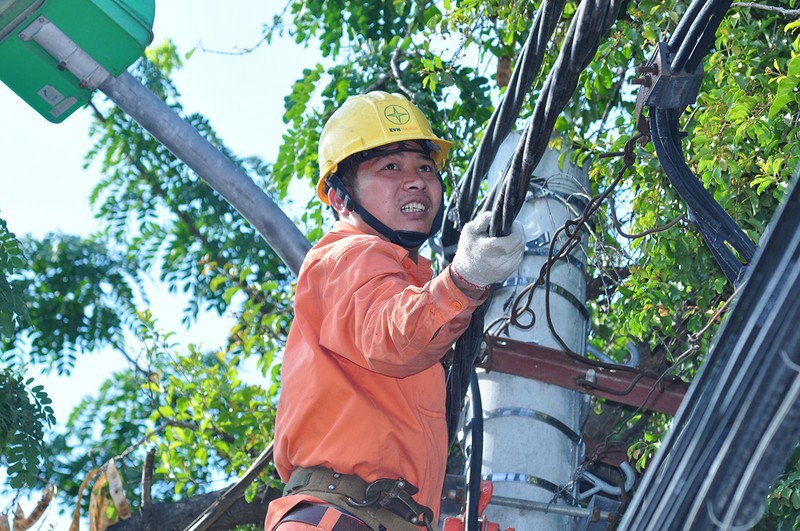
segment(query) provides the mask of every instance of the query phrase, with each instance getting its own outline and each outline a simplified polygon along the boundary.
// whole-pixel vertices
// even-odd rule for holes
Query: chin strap
[[[444,187],[442,183],[442,199],[435,219],[432,225],[430,233],[426,233],[411,231],[393,230],[380,221],[358,203],[346,189],[338,175],[334,174],[327,178],[328,185],[335,190],[343,199],[345,203],[345,208],[356,213],[371,227],[393,243],[407,249],[414,249],[418,248],[439,231],[442,224],[444,212]]]

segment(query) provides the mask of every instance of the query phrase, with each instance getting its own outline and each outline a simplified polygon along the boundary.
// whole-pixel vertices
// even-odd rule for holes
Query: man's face
[[[407,148],[418,151],[403,151],[393,152],[401,145],[397,144],[386,146],[387,154],[368,159],[360,164],[356,174],[354,195],[356,200],[369,212],[392,230],[397,230],[429,233],[441,204],[442,196],[442,185],[433,160],[422,152],[417,143],[406,143]],[[356,225],[368,233],[377,233],[357,216]]]

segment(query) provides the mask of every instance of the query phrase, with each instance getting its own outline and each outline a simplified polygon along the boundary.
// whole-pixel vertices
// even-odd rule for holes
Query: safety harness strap
[[[415,502],[410,496],[418,491],[414,486],[403,480],[393,480],[383,479],[370,484],[357,476],[338,473],[325,467],[316,467],[306,468],[300,467],[295,470],[284,488],[283,495],[309,494],[337,506],[361,519],[375,531],[420,531],[420,526],[435,530],[437,525],[431,521],[433,514],[430,509]],[[386,488],[388,483],[392,484],[391,488]],[[410,520],[418,520],[418,524]]]

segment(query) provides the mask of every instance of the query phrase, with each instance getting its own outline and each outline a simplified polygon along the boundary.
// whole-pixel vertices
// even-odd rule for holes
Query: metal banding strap
[[[543,198],[555,200],[568,204],[573,207],[576,211],[581,212],[585,209],[589,201],[588,197],[575,192],[567,193],[555,191],[549,188],[545,188],[548,179],[541,178],[534,175],[531,181],[530,191],[533,193],[535,198]]]
[[[482,480],[490,481],[494,483],[501,482],[509,482],[529,484],[546,490],[558,496],[571,505],[577,505],[577,500],[563,488],[547,480],[532,475],[521,473],[514,473],[494,472],[482,476]]]
[[[563,434],[576,445],[582,447],[584,443],[581,436],[555,417],[543,412],[529,408],[519,407],[507,407],[484,411],[484,420],[489,420],[498,418],[515,417],[520,417],[529,418],[540,421],[553,427]]]
[[[559,259],[559,262],[563,261],[577,268],[583,272],[585,269],[585,264],[578,258],[569,253],[567,256]],[[523,255],[530,256],[549,256],[549,248],[545,247],[532,248],[526,247]],[[551,259],[552,255],[550,255]]]
[[[562,286],[551,281],[548,285],[550,290],[554,293],[558,294],[573,305],[585,319],[589,319],[590,316],[587,308],[577,297]],[[534,283],[536,279],[529,277],[514,277],[508,279],[502,283],[501,288],[520,286],[528,286]]]
[[[527,241],[525,245],[524,256],[546,256],[550,258],[554,257],[549,252],[550,244],[552,240],[550,232],[544,232]],[[559,260],[559,262],[563,260],[569,264],[574,266],[582,272],[585,272],[585,264],[578,258],[577,258],[570,253],[565,257]]]

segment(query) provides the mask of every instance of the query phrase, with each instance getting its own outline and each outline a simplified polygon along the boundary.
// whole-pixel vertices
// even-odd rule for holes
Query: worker
[[[521,264],[525,236],[518,221],[509,236],[489,237],[490,212],[465,225],[453,261],[434,277],[431,261],[419,254],[419,247],[437,232],[443,217],[444,184],[440,174],[451,143],[435,136],[424,114],[402,95],[377,91],[349,98],[328,120],[319,139],[320,177],[316,191],[322,202],[331,206],[336,223],[307,254],[297,280],[294,320],[285,346],[273,452],[277,471],[286,484],[283,497],[271,502],[265,522],[265,530],[382,530],[397,531],[436,529],[448,451],[445,411],[446,389],[442,359],[469,324],[471,313],[486,300],[489,285],[507,278]]]

